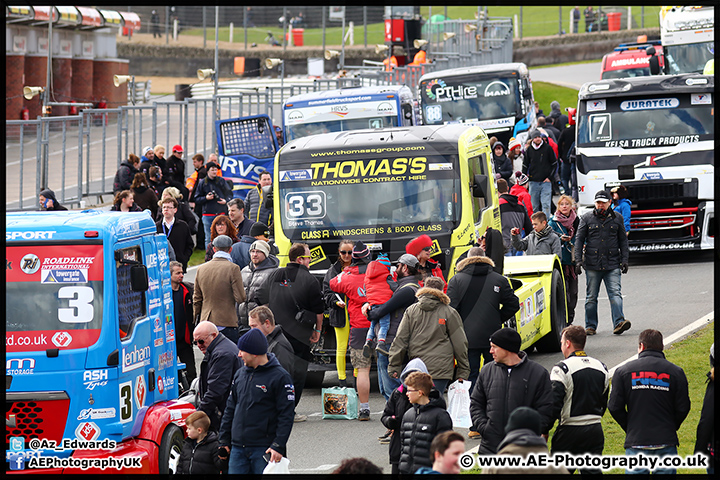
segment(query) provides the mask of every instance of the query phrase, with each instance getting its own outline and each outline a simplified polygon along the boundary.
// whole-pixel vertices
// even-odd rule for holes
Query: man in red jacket
[[[356,383],[360,408],[358,420],[365,421],[370,419],[369,401],[370,381],[370,370],[372,363],[372,357],[363,357],[363,350],[370,322],[362,313],[362,307],[366,300],[364,285],[365,275],[371,257],[368,248],[359,240],[353,247],[351,265],[338,275],[330,280],[330,288],[335,292],[346,295],[348,299],[348,310],[350,325],[350,334],[349,347],[351,355],[351,361],[353,368],[357,369],[357,379]]]

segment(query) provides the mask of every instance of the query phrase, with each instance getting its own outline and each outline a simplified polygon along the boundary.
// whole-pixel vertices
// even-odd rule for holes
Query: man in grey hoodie
[[[531,218],[533,229],[526,237],[521,239],[519,236],[519,229],[514,227],[511,231],[511,239],[513,247],[517,250],[526,251],[527,255],[541,255],[554,254],[561,257],[561,245],[560,238],[548,224],[546,213],[541,212],[534,212]]]

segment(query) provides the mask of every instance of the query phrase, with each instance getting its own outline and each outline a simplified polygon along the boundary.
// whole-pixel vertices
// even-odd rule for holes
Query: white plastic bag
[[[290,460],[286,457],[283,456],[279,462],[269,462],[263,471],[263,474],[290,474],[289,467]]]
[[[470,389],[471,383],[467,380],[462,382],[456,381],[451,384],[448,388],[448,405],[447,410],[452,419],[454,428],[470,428],[472,424],[470,413]]]

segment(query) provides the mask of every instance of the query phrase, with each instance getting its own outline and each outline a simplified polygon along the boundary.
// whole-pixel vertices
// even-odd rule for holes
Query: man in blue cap
[[[279,462],[286,453],[286,447],[293,425],[295,400],[293,383],[289,373],[283,369],[274,354],[268,352],[268,345],[264,332],[254,328],[238,339],[239,355],[245,364],[236,372],[219,432],[219,443],[229,455],[228,474],[262,474],[267,464],[263,456],[270,453],[270,462]]]

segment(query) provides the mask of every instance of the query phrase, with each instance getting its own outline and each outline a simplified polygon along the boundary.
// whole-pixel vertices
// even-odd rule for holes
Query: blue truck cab
[[[177,401],[179,385],[167,238],[158,233],[148,212],[131,213],[88,211],[7,213],[6,218],[6,456],[11,470],[33,472],[103,472],[100,468],[79,469],[67,461],[61,467],[57,460],[37,461],[39,457],[87,459],[125,459],[119,470],[128,473],[169,473],[175,470],[184,435],[184,420],[195,408],[190,404]]]

